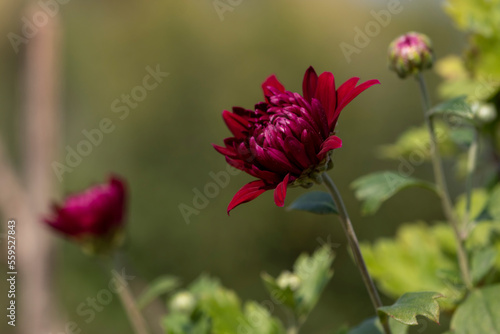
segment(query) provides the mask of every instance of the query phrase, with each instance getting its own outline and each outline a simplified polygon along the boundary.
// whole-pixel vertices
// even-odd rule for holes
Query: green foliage
[[[455,116],[468,121],[472,122],[474,119],[474,114],[470,106],[467,102],[467,96],[459,96],[446,101],[438,105],[431,108],[428,112],[430,116],[440,115],[438,116],[446,116],[447,119],[451,116]]]
[[[301,196],[292,203],[288,208],[288,210],[296,210],[309,212],[319,214],[338,214],[338,210],[329,193],[318,191],[313,191],[305,194]]]
[[[374,317],[365,320],[359,325],[355,327],[350,330],[345,332],[347,334],[384,334],[382,326],[378,317]],[[408,326],[391,318],[389,320],[389,324],[392,334],[406,334],[409,328]]]
[[[417,127],[413,127],[407,130],[392,144],[385,145],[379,148],[379,155],[384,158],[399,160],[402,158],[408,159],[409,158],[421,160],[430,160],[430,137],[427,129],[425,125]],[[443,122],[435,122],[435,129],[439,144],[440,153],[445,156],[451,156],[456,152],[456,148],[452,140],[450,128]]]
[[[149,285],[143,292],[137,300],[138,307],[142,308],[146,306],[158,297],[171,291],[175,289],[179,286],[180,282],[176,277],[168,276],[163,276],[158,278]]]
[[[472,279],[475,284],[479,283],[494,267],[498,252],[495,248],[491,247],[487,247],[485,248],[473,253],[471,264],[471,271]]]
[[[454,97],[465,93],[471,101],[486,101],[498,92],[500,75],[500,64],[497,51],[500,46],[500,31],[499,27],[500,17],[500,5],[498,0],[448,0],[446,8],[447,12],[461,29],[471,34],[470,46],[464,60],[454,55],[438,61],[437,67],[438,73],[446,80],[439,89],[442,95],[448,97]]]
[[[471,32],[485,36],[492,36],[500,34],[500,2],[497,0],[476,0],[472,1],[468,0],[448,0],[446,7],[448,13],[462,30]]]
[[[222,287],[218,280],[207,276],[202,276],[191,284],[187,290],[179,292],[172,296],[167,303],[169,312],[162,321],[167,334],[220,334],[231,333],[270,334],[282,334],[286,331],[279,320],[271,316],[267,309],[255,302],[250,301],[243,305],[235,293]],[[334,257],[331,249],[325,246],[319,249],[312,255],[301,254],[295,263],[293,272],[285,271],[276,279],[265,273],[261,274],[264,284],[271,294],[271,301],[276,304],[280,304],[291,310],[300,325],[304,322],[309,314],[316,304],[324,288],[334,273],[331,268]]]
[[[458,307],[452,319],[451,328],[454,334],[485,334],[500,333],[500,285],[494,285],[472,291],[463,304]]]
[[[417,315],[423,316],[439,324],[439,305],[436,299],[444,297],[440,293],[432,292],[413,292],[411,293],[406,293],[399,298],[393,305],[378,308],[379,312],[391,317],[400,322],[407,325],[418,325]]]
[[[266,273],[262,273],[262,278],[266,287],[270,293],[272,298],[278,300],[282,304],[291,310],[298,320],[299,324],[303,323],[318,301],[323,290],[333,275],[333,271],[331,267],[334,257],[334,255],[329,247],[325,246],[316,251],[313,255],[301,254],[295,263],[293,273],[285,272],[275,279]]]
[[[483,188],[473,189],[471,196],[471,205],[468,219],[472,221],[477,220],[486,208],[486,206],[488,203],[489,196],[487,192]],[[458,197],[456,202],[455,209],[456,213],[460,220],[464,219],[466,208],[466,198],[465,194]]]
[[[466,245],[467,247],[473,255],[472,260],[473,261],[472,266],[473,273],[479,280],[483,270],[487,266],[494,251],[496,255],[493,259],[495,268],[500,271],[500,222],[482,221],[476,225],[466,241]]]
[[[433,184],[411,177],[406,177],[395,171],[386,171],[382,172],[378,172],[364,176],[356,180],[352,184],[352,188],[354,188],[357,199],[363,202],[362,210],[363,214],[372,214],[376,212],[382,204],[385,201],[401,190],[410,187],[416,186],[435,191],[435,188]]]
[[[497,185],[493,190],[490,196],[490,198],[488,202],[488,212],[492,219],[497,220],[495,221],[500,221],[500,185]]]
[[[362,244],[362,251],[371,274],[377,282],[381,290],[391,297],[398,298],[407,292],[426,291],[435,291],[447,297],[439,300],[442,308],[449,309],[463,297],[464,288],[460,280],[456,259],[453,233],[449,225],[441,224],[431,227],[422,222],[412,224],[404,224],[399,228],[395,239],[379,239],[374,245]]]
[[[279,278],[277,280],[265,272],[260,275],[266,288],[270,292],[271,297],[275,299],[285,306],[293,310],[296,308],[296,303],[294,293],[291,286],[282,280],[279,282],[282,284],[278,284]],[[288,271],[284,273],[289,273]],[[298,276],[296,278],[298,281]]]
[[[169,312],[162,321],[167,334],[215,334],[236,333],[240,332],[258,334],[284,334],[285,330],[279,320],[271,316],[267,309],[254,302],[248,302],[242,307],[241,302],[234,292],[223,288],[217,280],[203,275],[189,287],[187,291],[181,293],[186,297],[191,296],[193,303],[192,307],[185,307],[187,298],[184,298],[184,305],[175,305],[175,295],[169,302]],[[176,304],[182,304],[183,301],[178,300]]]

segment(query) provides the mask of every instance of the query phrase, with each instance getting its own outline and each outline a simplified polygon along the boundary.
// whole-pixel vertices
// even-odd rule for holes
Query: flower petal
[[[336,106],[336,101],[335,80],[333,74],[330,72],[323,72],[318,79],[318,83],[315,97],[320,101],[325,111],[328,121],[329,127],[333,120],[333,116],[335,112]]]
[[[248,121],[243,118],[242,117],[235,114],[226,110],[224,110],[222,114],[224,120],[229,129],[233,134],[236,138],[244,138],[245,136],[244,132],[246,132],[248,128]]]
[[[317,84],[318,82],[318,77],[313,67],[311,65],[307,70],[304,76],[303,83],[303,95],[306,100],[306,101],[310,102],[313,97],[315,96]]]
[[[280,207],[283,207],[286,196],[287,191],[287,187],[289,179],[290,174],[287,174],[281,183],[279,183],[274,192],[274,200],[276,205]]]
[[[285,88],[279,81],[275,75],[271,75],[266,79],[262,85],[262,88],[267,101],[269,102],[268,99],[269,96],[273,96],[274,95],[271,90],[270,91],[268,87],[272,87],[280,91],[281,92],[285,92]]]
[[[342,84],[342,86],[341,84],[337,90],[337,100],[338,100],[340,104],[345,97],[350,91],[354,89],[360,78],[358,77],[352,77]]]
[[[224,147],[214,144],[212,144],[212,145],[216,151],[225,156],[229,156],[229,157],[233,158],[237,157],[236,151],[231,147]]]
[[[312,163],[307,154],[304,145],[296,138],[292,136],[286,137],[284,142],[285,146],[285,152],[288,160],[292,161],[303,170],[304,170],[311,166]]]
[[[338,103],[335,114],[335,121],[339,114],[341,110],[363,91],[376,84],[380,84],[380,80],[370,80],[365,82],[361,84],[356,87],[353,86],[358,82],[359,78],[352,78],[347,81],[338,89],[337,94]]]
[[[305,127],[301,135],[301,141],[305,148],[305,150],[310,160],[313,164],[318,164],[319,162],[315,152],[316,152],[318,147],[320,143],[316,144],[317,140],[314,136],[314,132],[308,131]]]
[[[322,147],[321,151],[317,155],[320,160],[322,160],[328,151],[338,148],[342,147],[342,140],[338,137],[334,135],[333,135],[328,138],[325,141],[322,145]]]
[[[256,198],[267,190],[268,188],[262,180],[257,180],[249,183],[245,185],[236,193],[231,201],[228,206],[227,212],[229,216],[229,212],[239,205],[250,201]]]

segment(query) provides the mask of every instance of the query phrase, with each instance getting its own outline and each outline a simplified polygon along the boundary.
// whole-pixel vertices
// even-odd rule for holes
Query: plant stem
[[[374,283],[369,273],[360,249],[359,243],[342,198],[336,186],[330,177],[326,173],[322,173],[322,179],[325,186],[329,192],[338,210],[341,223],[347,238],[357,265],[362,277],[377,315],[378,317],[378,308],[383,306],[381,300]],[[390,334],[391,332],[387,321],[383,321],[380,319],[386,334]]]
[[[288,321],[288,325],[286,330],[286,334],[298,334],[299,332],[300,326],[299,322],[295,313],[291,311],[289,311],[288,313],[287,311]]]
[[[136,334],[149,334],[146,323],[139,309],[138,308],[132,293],[127,282],[123,280],[123,279],[117,271],[118,270],[113,270],[112,273],[113,278],[117,280],[117,293],[119,297],[124,309],[126,312],[130,322]]]
[[[421,73],[419,73],[417,77],[421,94],[425,122],[430,136],[430,146],[432,163],[435,179],[445,215],[455,234],[457,246],[457,255],[462,278],[466,286],[469,291],[473,287],[469,269],[468,259],[464,244],[464,238],[460,230],[459,221],[454,211],[452,203],[449,195],[445,177],[440,156],[433,122],[428,114],[430,107],[430,101],[425,81]]]
[[[478,151],[479,143],[479,137],[477,129],[473,127],[473,139],[470,145],[468,153],[467,171],[466,184],[466,205],[463,223],[464,232],[468,232],[470,222],[471,200],[473,185],[473,176],[475,171]]]

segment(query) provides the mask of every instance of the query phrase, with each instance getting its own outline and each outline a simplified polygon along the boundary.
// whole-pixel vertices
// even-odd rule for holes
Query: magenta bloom
[[[125,184],[119,177],[112,176],[107,184],[97,185],[86,190],[84,192],[68,196],[62,206],[54,205],[53,211],[53,215],[44,219],[47,224],[61,233],[69,237],[78,239],[83,237],[98,238],[107,238],[121,227],[124,221],[124,216],[126,197],[126,189]]]
[[[243,186],[234,196],[228,207],[228,212],[240,204],[253,200],[267,190],[274,189],[274,198],[276,205],[283,207],[286,194],[289,185],[309,187],[317,180],[319,174],[331,166],[329,152],[342,146],[341,139],[335,136],[335,128],[339,115],[343,108],[362,92],[380,81],[371,80],[356,86],[360,78],[350,78],[336,90],[333,73],[325,72],[318,77],[314,69],[310,66],[305,74],[303,82],[303,96],[286,90],[274,75],[270,76],[262,85],[265,101],[255,105],[255,111],[233,106],[233,112],[223,111],[223,118],[233,136],[224,140],[225,147],[214,145],[215,149],[226,157],[226,161],[231,165],[259,179]]]

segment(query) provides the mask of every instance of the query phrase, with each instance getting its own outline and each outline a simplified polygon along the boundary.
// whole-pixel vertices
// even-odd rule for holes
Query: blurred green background
[[[186,285],[203,272],[219,277],[225,286],[236,291],[244,299],[269,300],[259,276],[263,270],[275,275],[291,267],[295,258],[303,251],[311,252],[327,240],[336,245],[335,275],[304,328],[303,333],[329,333],[344,324],[354,325],[372,314],[372,309],[360,277],[349,256],[343,232],[335,217],[320,217],[304,213],[291,213],[275,206],[270,192],[236,209],[228,218],[226,208],[234,193],[252,178],[242,174],[232,177],[228,185],[186,224],[177,206],[182,203],[192,206],[195,188],[201,190],[211,179],[208,173],[226,170],[225,160],[210,145],[230,135],[221,117],[221,111],[236,105],[250,108],[262,98],[260,83],[274,72],[290,91],[300,91],[303,73],[310,64],[319,72],[333,71],[338,85],[352,76],[359,76],[363,80],[378,79],[383,83],[366,91],[344,110],[337,128],[345,146],[334,153],[335,167],[330,173],[342,192],[362,242],[392,236],[401,222],[441,218],[437,201],[424,190],[409,190],[385,204],[375,217],[362,217],[349,185],[356,177],[381,169],[398,169],[398,163],[376,159],[377,146],[393,141],[407,126],[422,124],[422,117],[416,83],[411,80],[401,81],[386,68],[387,45],[398,35],[413,30],[428,34],[433,40],[437,57],[461,52],[467,37],[457,32],[443,10],[443,2],[434,0],[400,1],[401,13],[391,16],[391,21],[347,62],[340,48],[342,42],[354,45],[355,27],[363,30],[370,21],[376,22],[370,11],[387,10],[388,1],[303,1],[295,0],[255,1],[244,0],[220,18],[211,0],[165,1],[122,0],[118,1],[74,0],[61,5],[59,16],[62,21],[63,46],[61,68],[63,77],[62,108],[63,131],[60,163],[64,160],[67,144],[74,149],[84,137],[82,131],[97,128],[102,118],[110,118],[116,127],[71,173],[66,173],[60,186],[62,194],[80,190],[90,184],[103,181],[108,173],[115,172],[128,179],[131,194],[126,247],[130,265],[142,281],[133,283],[137,292],[149,281],[163,274],[178,275]],[[109,278],[74,245],[54,237],[58,245],[55,286],[60,318],[77,322],[84,333],[132,333],[117,300],[113,301],[88,325],[76,313],[77,305],[106,286]],[[0,128],[15,158],[22,142],[20,117],[21,95],[19,80],[22,58],[15,53],[6,37],[0,40],[0,99],[1,103]],[[142,83],[147,67],[158,66],[170,75],[122,120],[111,109],[112,102]],[[2,37],[21,28],[21,7],[14,4],[0,26]],[[434,73],[428,71],[427,76],[433,97],[439,81]],[[287,204],[306,190],[295,188],[289,190]],[[430,177],[430,168],[418,167],[415,176]],[[2,320],[0,331],[8,330]]]

